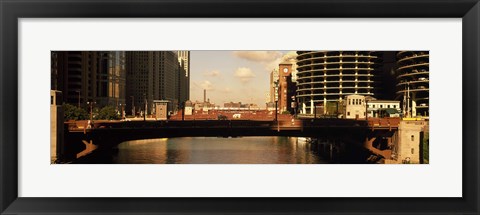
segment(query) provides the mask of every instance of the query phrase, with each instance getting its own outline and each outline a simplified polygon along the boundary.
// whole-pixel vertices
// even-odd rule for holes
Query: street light
[[[93,105],[97,103],[95,102],[87,102],[88,105],[90,105],[90,124],[93,124]]]
[[[410,117],[410,93],[409,86],[410,82],[408,80],[406,83],[405,89],[406,88],[404,92],[403,109],[405,119]]]
[[[278,119],[278,88],[279,82],[277,79],[274,83],[275,99],[275,121],[279,120]]]
[[[411,117],[410,108],[410,90],[409,86],[410,82],[407,82],[407,117]]]
[[[121,115],[121,119],[124,119],[124,108],[126,104],[124,104],[120,103],[121,110],[121,114],[119,115]]]
[[[186,102],[184,101],[180,103],[181,107],[182,115],[182,121],[184,121],[185,113],[185,106]]]
[[[368,112],[369,114],[368,109],[368,101],[366,97],[365,99],[365,104],[366,108],[365,113],[365,118],[367,122],[368,120]]]
[[[145,101],[145,105],[144,114],[143,113],[144,116],[144,121],[146,121],[147,109],[147,100],[145,92],[144,95],[143,93]]]
[[[294,116],[296,119],[297,109],[297,104],[295,98],[295,96],[291,96],[292,102],[291,106],[292,106],[293,111],[294,109]]]
[[[132,115],[135,117],[136,116],[135,112],[134,99],[135,97],[134,96],[130,96],[132,99]]]

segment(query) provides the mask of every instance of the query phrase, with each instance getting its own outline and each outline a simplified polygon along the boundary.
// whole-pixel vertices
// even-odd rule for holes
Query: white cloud
[[[199,85],[202,87],[202,88],[210,91],[214,90],[214,89],[213,85],[210,81],[206,80],[204,81]]]
[[[217,77],[221,75],[220,71],[216,70],[212,70],[212,71],[205,72],[204,75],[208,77]]]
[[[271,72],[273,69],[278,68],[278,65],[283,62],[291,62],[295,67],[297,53],[295,52],[297,51],[290,51],[285,54],[284,54],[280,51],[235,51],[233,52],[234,56],[244,59],[256,62],[263,64],[265,69],[267,72]]]
[[[274,69],[278,68],[278,65],[283,62],[291,62],[295,67],[296,63],[296,58],[297,54],[295,51],[291,51],[273,60],[267,64],[266,65],[265,67],[268,72],[272,71]]]
[[[196,88],[198,88],[202,90],[205,89],[209,91],[214,91],[215,89],[213,85],[210,81],[206,80],[205,80],[201,82],[193,82],[193,86]]]
[[[239,67],[235,72],[234,76],[238,78],[242,83],[246,83],[250,81],[251,79],[255,77],[255,75],[250,68],[243,67]]]
[[[278,58],[282,56],[282,53],[278,51],[234,51],[233,54],[237,57],[248,60],[258,62],[268,62]]]

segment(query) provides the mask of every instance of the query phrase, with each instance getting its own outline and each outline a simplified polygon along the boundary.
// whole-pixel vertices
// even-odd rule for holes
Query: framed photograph
[[[363,214],[367,213],[420,214],[478,214],[478,113],[479,1],[320,1],[155,1],[1,1],[1,85],[0,108],[1,168],[0,214],[239,214]]]

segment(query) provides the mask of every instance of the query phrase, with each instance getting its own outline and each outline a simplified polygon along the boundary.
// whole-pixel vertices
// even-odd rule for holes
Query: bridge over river
[[[65,141],[58,151],[60,156],[65,160],[71,160],[85,155],[99,148],[111,148],[124,141],[143,139],[185,137],[235,137],[258,136],[273,136],[306,137],[325,139],[340,139],[345,142],[357,142],[362,139],[361,143],[370,141],[372,146],[374,138],[381,136],[386,137],[391,137],[398,129],[400,119],[396,118],[372,118],[367,120],[341,119],[297,119],[280,121],[244,120],[207,120],[163,121],[97,121],[90,126],[79,123],[66,123]]]

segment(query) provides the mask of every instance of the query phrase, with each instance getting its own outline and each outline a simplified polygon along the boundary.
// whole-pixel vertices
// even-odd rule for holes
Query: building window
[[[390,108],[390,105],[388,105],[388,108]]]
[[[411,148],[411,154],[414,154],[414,148]]]
[[[347,116],[350,116],[350,112],[347,112]]]
[[[348,105],[351,105],[351,99],[348,99]]]
[[[375,108],[375,105],[373,105],[373,108]]]
[[[54,103],[54,98],[55,97],[51,96],[51,105],[55,104]]]
[[[411,141],[414,141],[414,135],[411,135]]]
[[[383,105],[380,105],[380,108],[383,108]]]
[[[393,105],[393,108],[396,108],[396,105]]]

